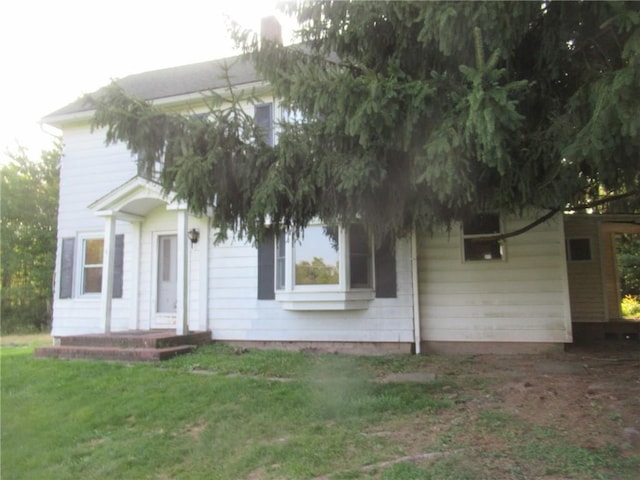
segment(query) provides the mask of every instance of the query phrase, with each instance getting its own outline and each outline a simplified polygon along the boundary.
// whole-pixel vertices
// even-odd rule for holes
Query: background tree
[[[251,118],[240,110],[241,98],[230,94],[231,107],[221,110],[222,98],[211,98],[212,114],[209,119],[170,115],[155,107],[128,97],[114,84],[98,99],[95,126],[106,126],[108,142],[125,141],[147,167],[164,157],[163,187],[187,202],[196,213],[212,207],[214,224],[224,236],[227,230],[258,239],[269,217],[272,226],[299,229],[314,217],[346,225],[358,218],[377,234],[403,234],[414,229],[422,232],[481,211],[512,213],[532,206],[551,214],[612,195],[633,197],[632,206],[637,209],[640,167],[640,6],[631,2],[308,2],[284,5],[285,10],[299,19],[299,44],[286,47],[238,30],[234,34],[282,104],[302,119],[281,125],[278,144],[271,149],[262,143]]]
[[[615,244],[618,267],[620,278],[620,284],[621,296],[624,297],[628,295],[640,298],[640,235],[628,234],[618,234],[616,238]]]
[[[53,150],[43,152],[40,161],[29,160],[26,150],[21,149],[16,153],[10,153],[11,163],[0,167],[1,185],[1,219],[0,228],[2,268],[2,283],[0,311],[2,333],[8,333],[17,331],[44,330],[50,326],[53,278],[55,262],[59,181],[59,166],[62,150],[58,147]]]

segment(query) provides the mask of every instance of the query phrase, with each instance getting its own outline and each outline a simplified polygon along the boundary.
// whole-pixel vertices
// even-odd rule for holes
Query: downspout
[[[411,237],[411,261],[412,281],[413,303],[414,340],[415,350],[415,354],[418,355],[421,353],[421,341],[420,318],[419,291],[418,269],[417,246],[417,236],[414,228]]]

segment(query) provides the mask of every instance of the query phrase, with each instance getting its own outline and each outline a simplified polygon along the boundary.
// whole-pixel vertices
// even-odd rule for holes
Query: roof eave
[[[76,124],[88,123],[92,119],[95,109],[89,109],[65,114],[55,114],[46,116],[41,119],[41,123],[53,126],[62,130],[65,126]],[[164,106],[175,106],[182,105],[187,106],[194,103],[202,103],[203,99],[211,92],[221,94],[227,91],[229,87],[224,87],[213,90],[197,92],[168,97],[164,97],[153,99],[148,99],[152,104]],[[256,89],[258,94],[265,94],[268,90],[268,83],[261,80],[233,86],[242,90]]]

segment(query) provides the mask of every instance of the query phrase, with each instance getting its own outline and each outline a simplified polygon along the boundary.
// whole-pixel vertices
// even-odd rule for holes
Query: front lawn
[[[2,346],[2,479],[69,479],[88,478],[195,479],[366,478],[389,479],[539,478],[637,478],[640,459],[633,443],[611,440],[592,443],[556,422],[533,421],[526,415],[520,415],[498,398],[504,381],[500,371],[478,370],[483,361],[470,357],[362,357],[269,351],[238,351],[218,343],[166,363],[147,365],[33,359],[33,346]],[[391,375],[404,372],[435,373],[435,379],[425,378],[418,382]],[[624,410],[615,417],[602,415],[603,422],[627,422]]]

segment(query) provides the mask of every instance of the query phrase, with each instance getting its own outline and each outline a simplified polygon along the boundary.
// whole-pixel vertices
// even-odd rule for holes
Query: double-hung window
[[[102,287],[104,241],[102,237],[81,234],[76,237],[61,238],[59,281],[59,298],[64,299],[85,296],[96,296],[101,293]],[[112,298],[121,298],[123,294],[124,246],[124,235],[119,234],[115,236]]]
[[[82,278],[81,287],[81,294],[85,294],[100,293],[102,284],[102,275],[103,259],[104,241],[100,238],[86,238],[82,241],[81,274]]]

